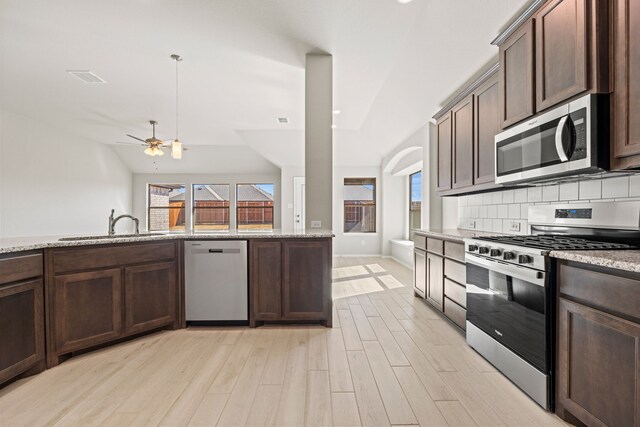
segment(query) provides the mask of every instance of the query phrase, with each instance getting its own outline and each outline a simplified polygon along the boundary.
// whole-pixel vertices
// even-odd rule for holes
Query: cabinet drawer
[[[466,310],[448,298],[446,296],[444,299],[444,314],[462,329],[466,331]]]
[[[414,236],[414,248],[419,249],[426,250],[426,242],[427,238],[425,236],[416,234]]]
[[[444,272],[445,276],[461,284],[466,284],[466,265],[449,259],[445,259]]]
[[[625,316],[629,316],[635,319],[640,319],[640,280],[620,276],[592,270],[560,262],[558,266],[558,275],[559,291],[561,295],[581,302],[592,307],[598,308],[604,311]]]
[[[427,238],[427,251],[441,255],[443,255],[444,251],[443,246],[444,242],[441,240],[431,238]]]
[[[0,285],[8,283],[15,282],[30,278],[38,277],[43,275],[43,258],[41,253],[33,254],[18,256],[13,256],[0,259]]]
[[[444,286],[445,292],[445,296],[447,297],[461,306],[466,308],[466,290],[465,286],[463,286],[445,277]]]
[[[464,244],[446,241],[444,243],[444,255],[449,258],[455,259],[459,261],[464,263],[465,259]]]
[[[150,243],[135,245],[104,246],[100,247],[57,250],[54,253],[54,269],[56,273],[106,267],[128,265],[146,262],[168,260],[175,258],[175,242],[168,242]]]

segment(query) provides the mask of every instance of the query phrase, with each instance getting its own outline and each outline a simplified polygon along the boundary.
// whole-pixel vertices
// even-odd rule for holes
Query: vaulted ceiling
[[[276,166],[303,164],[304,155],[304,57],[308,52],[327,52],[334,56],[334,108],[342,110],[335,118],[335,162],[342,165],[379,165],[382,157],[428,121],[445,98],[498,52],[489,43],[499,30],[524,4],[526,0],[417,0],[405,5],[389,0],[129,0],[125,2],[90,0],[0,0],[0,107],[21,113],[106,145],[128,140],[126,132],[145,138],[150,136],[149,119],[158,120],[158,137],[169,140],[175,133],[175,65],[169,56],[175,52],[185,57],[180,66],[180,138],[186,146],[232,146],[219,149],[219,156],[247,155],[249,149]],[[134,172],[149,171],[150,157],[129,155],[139,147],[113,146]],[[64,70],[91,70],[108,82],[102,85],[85,84]],[[171,172],[188,172],[195,166],[188,150],[180,165],[171,165]],[[277,117],[289,117],[289,124],[278,124]]]

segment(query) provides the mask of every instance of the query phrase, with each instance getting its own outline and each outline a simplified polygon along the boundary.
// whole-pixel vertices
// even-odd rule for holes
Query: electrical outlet
[[[509,227],[509,231],[521,232],[521,226],[520,222],[516,221],[510,221]]]
[[[311,228],[321,228],[322,226],[322,222],[320,221],[311,221]]]
[[[476,221],[474,220],[469,220],[467,224],[467,228],[470,229],[476,229]]]

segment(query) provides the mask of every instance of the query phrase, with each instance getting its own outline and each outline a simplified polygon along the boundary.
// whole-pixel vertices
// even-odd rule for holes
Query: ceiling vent
[[[289,123],[289,119],[286,117],[280,117],[276,120],[278,120],[278,123],[283,124],[287,124]]]
[[[101,84],[107,83],[106,81],[92,72],[88,70],[67,70],[67,74],[68,73],[76,77],[85,83],[96,84],[96,83]]]

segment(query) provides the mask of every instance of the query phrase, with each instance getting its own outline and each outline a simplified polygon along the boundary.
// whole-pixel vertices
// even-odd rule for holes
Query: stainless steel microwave
[[[608,168],[608,121],[608,100],[606,95],[596,95],[590,94],[555,108],[500,133],[495,138],[495,182],[500,184],[545,181],[555,178],[599,172]]]

